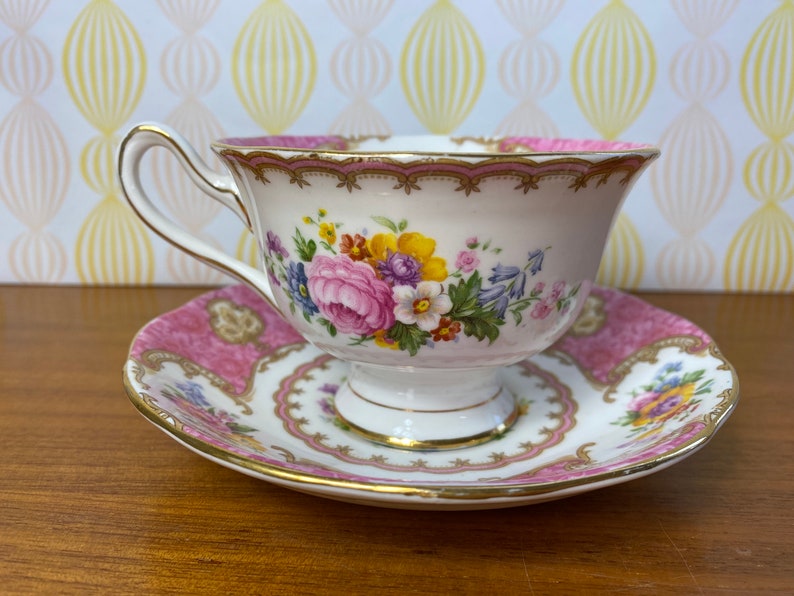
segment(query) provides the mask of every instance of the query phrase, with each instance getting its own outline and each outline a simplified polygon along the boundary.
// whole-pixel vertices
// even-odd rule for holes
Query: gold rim
[[[391,447],[433,451],[442,450],[450,450],[476,446],[492,439],[507,431],[518,419],[519,411],[515,404],[513,410],[505,420],[493,429],[467,437],[458,437],[450,439],[419,440],[387,435],[367,430],[353,423],[337,412],[337,416],[356,433],[371,441]]]
[[[322,145],[315,148],[301,147],[286,147],[275,144],[258,144],[244,145],[227,143],[222,139],[210,143],[210,147],[217,152],[226,150],[241,151],[256,151],[263,150],[293,153],[310,153],[316,156],[367,158],[371,159],[380,156],[391,158],[402,156],[420,159],[429,157],[474,158],[486,159],[496,157],[530,156],[533,158],[606,155],[636,155],[653,156],[661,154],[660,148],[654,145],[638,143],[637,146],[620,149],[598,150],[536,151],[529,150],[521,151],[498,151],[488,150],[487,145],[506,139],[515,137],[486,138],[481,140],[471,137],[459,137],[440,135],[423,135],[437,137],[459,145],[466,141],[478,142],[486,148],[481,151],[462,151],[452,150],[448,151],[373,150],[361,150],[354,147],[362,142],[373,139],[384,140],[388,138],[379,136],[347,137],[343,135],[333,135],[351,145],[352,149],[335,149]],[[251,141],[265,137],[238,137],[239,141]],[[585,141],[589,139],[563,139],[573,141]]]
[[[357,492],[366,494],[457,501],[474,501],[490,499],[507,499],[514,500],[564,491],[568,489],[598,484],[643,473],[685,457],[703,446],[710,440],[738,403],[739,395],[739,382],[735,369],[723,356],[717,347],[712,343],[709,352],[723,362],[720,367],[731,372],[731,386],[722,392],[723,400],[705,416],[705,428],[683,444],[667,453],[594,475],[567,480],[536,483],[531,482],[506,485],[480,485],[466,484],[456,485],[379,483],[347,480],[294,470],[274,463],[264,463],[244,458],[237,454],[208,444],[188,434],[168,421],[145,402],[146,395],[135,388],[127,368],[131,363],[138,364],[130,359],[124,369],[123,384],[129,399],[140,413],[151,422],[186,445],[217,460],[224,462],[235,468],[251,472],[295,485],[306,485]]]

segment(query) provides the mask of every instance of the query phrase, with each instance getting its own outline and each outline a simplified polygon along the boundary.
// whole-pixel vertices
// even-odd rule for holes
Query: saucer
[[[349,366],[307,343],[251,289],[237,285],[209,292],[150,322],[135,336],[123,372],[125,389],[134,406],[158,428],[199,455],[226,467],[294,490],[348,502],[409,509],[483,509],[516,506],[556,499],[638,478],[679,462],[705,445],[731,413],[739,398],[737,373],[705,332],[685,319],[617,290],[594,287],[580,316],[567,335],[545,352],[505,370],[505,381],[519,401],[520,417],[510,429],[487,443],[455,450],[411,451],[371,443],[352,431],[335,415],[334,393],[345,380]]]

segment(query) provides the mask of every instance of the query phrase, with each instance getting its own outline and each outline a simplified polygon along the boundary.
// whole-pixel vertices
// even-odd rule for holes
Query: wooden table
[[[0,287],[0,441],[3,445],[0,484],[0,593],[297,593],[326,594],[411,593],[530,594],[614,591],[691,594],[794,592],[794,374],[794,296],[644,294],[645,300],[688,317],[710,333],[738,371],[743,394],[736,412],[704,449],[673,467],[641,479],[564,500],[512,509],[462,512],[401,511],[339,503],[286,490],[221,467],[189,452],[145,421],[130,404],[121,386],[121,370],[132,335],[147,321],[205,291],[199,288],[112,289],[108,288]]]

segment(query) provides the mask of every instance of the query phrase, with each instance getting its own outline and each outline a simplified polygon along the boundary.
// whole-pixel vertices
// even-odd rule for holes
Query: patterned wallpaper
[[[181,131],[212,160],[206,144],[218,136],[270,133],[414,134],[423,131],[479,135],[512,134],[619,139],[657,143],[664,155],[635,188],[616,225],[599,274],[601,283],[633,288],[793,291],[794,277],[794,0],[248,0],[0,0],[0,282],[113,284],[164,283],[223,283],[226,278],[170,247],[138,223],[122,199],[115,176],[115,149],[125,129],[141,120],[162,120]],[[169,211],[188,230],[242,258],[253,260],[254,242],[231,215],[196,191],[167,154],[154,152],[150,184]]]

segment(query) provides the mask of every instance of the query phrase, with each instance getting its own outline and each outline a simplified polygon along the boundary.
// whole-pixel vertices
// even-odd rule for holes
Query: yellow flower
[[[433,255],[436,245],[436,241],[421,234],[416,232],[408,232],[400,235],[397,241],[398,251],[412,257],[422,264],[422,279],[426,281],[432,281],[443,282],[448,276],[445,259]]]
[[[663,423],[677,414],[688,405],[688,403],[694,395],[695,389],[695,383],[688,383],[684,385],[674,387],[660,394],[657,398],[643,406],[639,413],[640,414],[633,423],[634,426],[641,426],[650,423]]]
[[[311,224],[313,220],[312,219],[312,218],[308,216],[304,216],[302,219],[302,221],[306,224]]]
[[[322,222],[319,226],[319,236],[329,244],[333,245],[336,241],[336,235],[335,224],[328,222]]]
[[[371,256],[370,262],[373,264],[378,261],[385,261],[388,257],[388,251],[397,252],[397,237],[393,234],[379,233],[372,236],[367,242],[367,247]]]
[[[377,346],[386,348],[394,350],[399,349],[399,343],[391,338],[386,337],[386,330],[382,329],[374,332],[374,339]]]
[[[327,215],[327,211],[324,209],[320,208],[318,211],[318,216],[321,218],[326,216]]]

